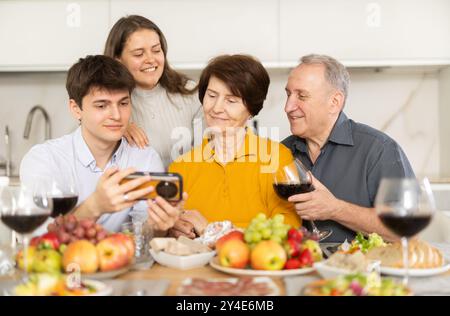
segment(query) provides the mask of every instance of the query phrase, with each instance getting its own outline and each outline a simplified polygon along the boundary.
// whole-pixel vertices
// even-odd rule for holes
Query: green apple
[[[308,240],[307,240],[303,243],[302,247],[310,250],[311,253],[314,261],[315,262],[321,261],[323,258],[323,256],[322,251],[318,242],[310,239]]]
[[[62,258],[61,254],[57,251],[52,249],[44,249],[36,252],[35,257],[33,261],[33,271],[38,272],[50,272],[48,273],[56,272],[60,272],[62,268]]]
[[[26,265],[27,265],[26,269],[29,273],[32,270],[33,262],[37,251],[35,246],[30,246],[27,248],[26,255]],[[23,256],[24,251],[22,250],[20,251],[19,251],[16,257],[16,261],[18,266],[20,270],[25,270],[24,254]]]

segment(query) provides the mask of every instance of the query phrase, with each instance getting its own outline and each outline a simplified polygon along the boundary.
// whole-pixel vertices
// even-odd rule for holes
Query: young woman
[[[104,54],[117,59],[130,71],[138,85],[132,94],[132,122],[125,135],[130,143],[143,147],[150,142],[153,148],[159,153],[166,168],[177,156],[191,149],[193,145],[194,124],[200,124],[199,130],[201,131],[202,117],[201,105],[197,97],[195,83],[186,76],[172,69],[167,60],[167,42],[165,36],[156,24],[144,17],[136,15],[131,15],[118,20],[110,31],[105,47]]]

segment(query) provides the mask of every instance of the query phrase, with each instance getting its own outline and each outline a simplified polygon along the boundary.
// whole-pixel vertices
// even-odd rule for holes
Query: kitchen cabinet
[[[214,0],[170,0],[127,1],[119,0],[111,0],[111,24],[115,23],[119,18],[128,14],[137,14],[145,16],[154,22],[161,28],[167,39],[169,48],[168,57],[171,63],[186,68],[194,68],[201,67],[211,58],[220,54],[230,54],[243,53],[253,55],[265,62],[278,62],[278,0],[265,1],[255,0],[230,0],[226,1]]]
[[[414,0],[384,0],[372,1],[350,0],[337,1],[333,0],[309,1],[287,0],[280,0],[280,60],[287,62],[297,61],[301,56],[312,52],[332,55],[341,60],[352,62],[357,65],[385,64],[389,65],[404,64],[447,64],[450,59],[450,2],[446,0],[432,0],[428,1]]]
[[[65,70],[79,58],[88,54],[102,53],[109,25],[109,4],[108,0],[76,1],[24,1],[0,1],[0,39],[2,46],[0,53],[0,69],[4,71],[41,70],[45,71],[54,70]]]
[[[0,1],[0,40],[3,44],[0,53],[0,71],[65,71],[78,57],[102,52],[110,28],[120,17],[130,14],[139,14],[147,17],[159,25],[166,36],[169,44],[168,58],[174,67],[188,69],[202,69],[209,59],[220,54],[244,53],[254,55],[270,68],[288,68],[294,66],[302,55],[314,52],[332,55],[351,67],[402,66],[435,66],[450,65],[450,1],[446,0],[316,0],[228,0],[90,0],[68,1],[46,0]]]

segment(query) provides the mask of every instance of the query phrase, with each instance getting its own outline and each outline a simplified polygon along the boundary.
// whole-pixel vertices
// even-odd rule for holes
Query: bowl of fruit
[[[314,263],[323,260],[322,251],[315,237],[307,232],[304,228],[298,229],[292,227],[284,223],[284,215],[278,214],[271,218],[267,218],[265,214],[261,213],[252,219],[249,225],[244,232],[236,230],[229,233],[220,238],[216,243],[216,250],[219,255],[210,261],[211,266],[216,269],[223,272],[238,275],[269,276],[283,276],[303,274],[312,272],[314,269]]]
[[[48,232],[31,240],[26,252],[20,250],[16,256],[16,265],[19,269],[34,273],[57,273],[64,272],[68,273],[79,272],[86,278],[99,279],[114,277],[128,270],[133,261],[134,255],[134,241],[130,235],[119,233],[109,233],[92,219],[85,219],[79,220],[73,215],[60,216],[47,227]],[[25,264],[24,255],[26,255],[26,267]]]

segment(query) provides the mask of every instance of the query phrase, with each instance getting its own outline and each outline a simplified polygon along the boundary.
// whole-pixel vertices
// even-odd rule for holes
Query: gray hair
[[[328,82],[334,87],[340,91],[344,94],[344,105],[347,98],[348,92],[348,88],[350,81],[350,76],[345,66],[341,63],[335,59],[329,56],[325,55],[313,54],[312,54],[301,57],[301,64],[320,64],[325,66],[325,77]]]

